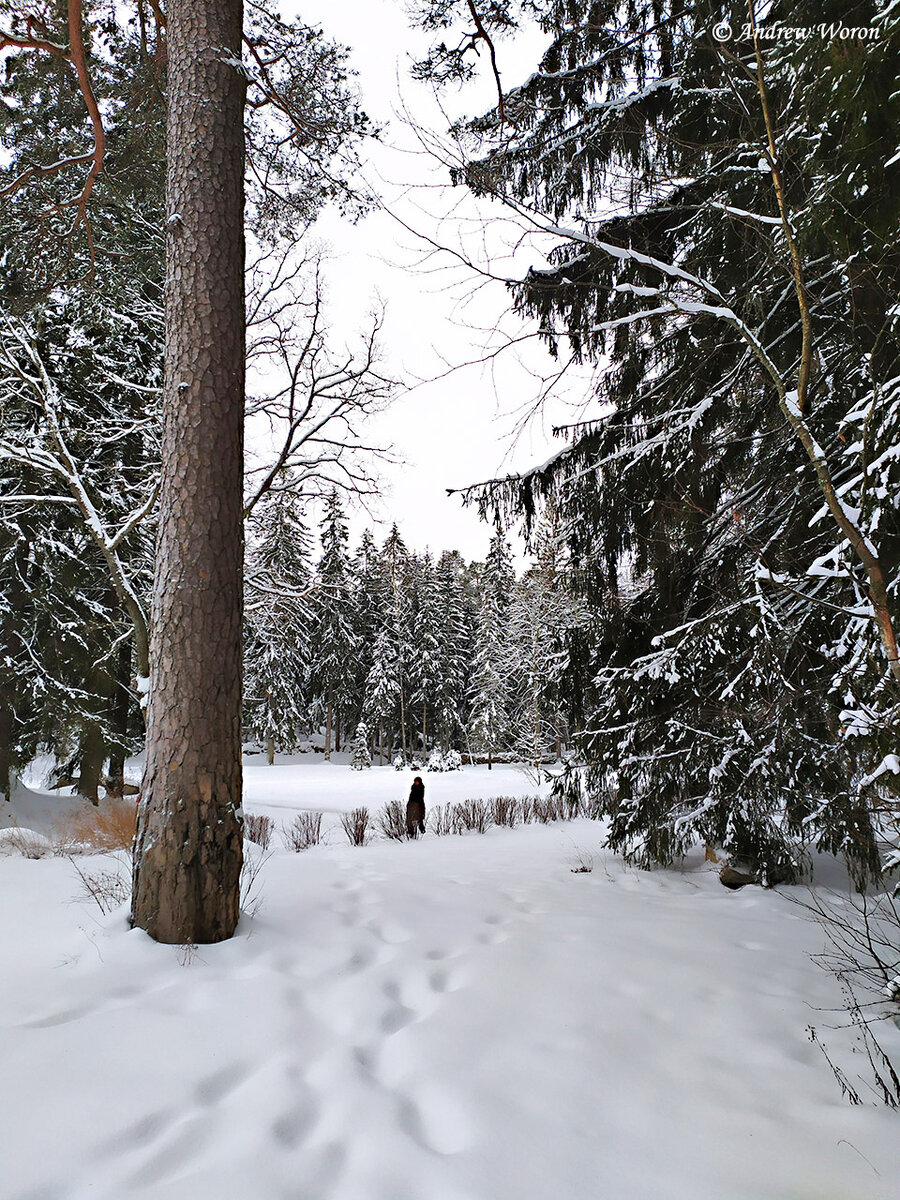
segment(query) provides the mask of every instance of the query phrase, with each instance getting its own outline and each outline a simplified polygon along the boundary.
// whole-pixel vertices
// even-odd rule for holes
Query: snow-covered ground
[[[189,948],[159,946],[128,926],[125,907],[105,916],[83,896],[73,864],[61,858],[0,857],[0,1196],[5,1200],[718,1200],[895,1200],[900,1193],[900,1129],[896,1115],[872,1105],[850,1108],[806,1029],[812,1023],[845,1066],[853,1067],[849,1034],[827,1029],[841,1000],[837,985],[808,958],[823,945],[822,932],[784,892],[726,891],[700,860],[679,871],[638,872],[598,849],[598,827],[588,821],[349,847],[332,818],[327,844],[297,855],[276,847],[258,877],[260,905],[227,944]],[[296,808],[345,809],[404,796],[410,778],[385,768],[358,774],[320,761],[268,767],[250,760],[245,807],[288,821]],[[533,790],[514,770],[469,768],[457,776],[426,776],[428,803]],[[19,793],[22,824],[73,802]],[[109,869],[108,859],[78,859],[82,871]]]

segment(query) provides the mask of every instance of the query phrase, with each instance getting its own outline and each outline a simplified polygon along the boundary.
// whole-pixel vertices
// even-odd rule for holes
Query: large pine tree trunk
[[[147,760],[135,850],[133,921],[161,943],[209,943],[231,937],[238,921],[242,857],[241,756],[242,463],[244,376],[243,108],[246,82],[240,69],[242,0],[171,0],[167,7],[168,57],[166,336],[162,478],[154,593]]]

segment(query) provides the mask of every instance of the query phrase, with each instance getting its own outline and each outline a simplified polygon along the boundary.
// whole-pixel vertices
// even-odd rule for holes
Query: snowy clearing
[[[821,931],[792,901],[803,889],[727,891],[700,860],[679,871],[638,872],[599,850],[599,827],[587,820],[352,848],[331,819],[327,843],[298,855],[274,848],[259,876],[260,905],[229,943],[193,948],[159,946],[128,926],[125,906],[101,916],[66,859],[0,857],[0,902],[5,913],[0,1004],[4,1120],[0,1129],[0,1196],[11,1200],[455,1200],[896,1200],[900,1178],[898,1118],[884,1108],[848,1106],[806,1027],[812,1023],[850,1074],[854,1067],[849,1034],[827,1028],[840,1020],[838,986],[808,958],[824,944]],[[320,762],[247,767],[247,809],[289,819],[292,806],[338,812],[365,802],[373,810],[408,791],[409,777],[386,768],[360,773]],[[506,768],[426,777],[427,802],[533,791],[520,773]],[[53,801],[22,792],[21,806],[46,818]],[[76,860],[85,873],[110,869],[108,856]]]

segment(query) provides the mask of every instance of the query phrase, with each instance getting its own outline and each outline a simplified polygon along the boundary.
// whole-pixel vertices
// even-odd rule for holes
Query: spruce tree
[[[348,553],[348,527],[337,490],[333,489],[327,497],[321,524],[321,556],[317,567],[316,598],[311,653],[311,690],[318,711],[324,719],[326,732],[325,757],[329,759],[334,744],[339,749],[341,721],[353,708],[354,660],[357,647],[351,612],[353,592],[352,567]]]
[[[440,687],[442,666],[441,641],[440,597],[437,575],[430,555],[426,554],[417,564],[415,575],[415,601],[412,615],[410,672],[411,702],[421,714],[422,755],[427,754],[428,737],[430,732],[429,713],[433,725],[435,720],[436,698]]]
[[[391,735],[398,714],[401,689],[400,668],[395,639],[389,627],[382,627],[376,636],[371,667],[366,681],[365,702],[365,711],[371,721],[377,724],[379,765],[383,763],[386,753],[389,758],[393,748]],[[385,744],[385,735],[386,730],[389,735]]]
[[[526,14],[535,14],[550,43],[536,72],[463,131],[471,155],[455,176],[560,239],[549,258],[514,287],[519,312],[535,319],[551,350],[597,366],[597,397],[606,414],[567,430],[571,445],[545,467],[480,491],[483,506],[531,518],[544,499],[553,500],[564,523],[582,594],[593,607],[593,707],[583,741],[598,802],[608,809],[612,844],[644,862],[668,862],[698,839],[719,843],[771,879],[797,873],[808,841],[846,854],[861,878],[878,868],[871,813],[891,775],[882,768],[895,741],[897,655],[894,631],[898,532],[896,471],[898,342],[890,301],[900,278],[895,143],[897,10],[868,2],[854,6],[852,24],[880,28],[878,40],[804,42],[762,36],[718,44],[709,33],[727,12],[713,2],[622,8],[617,3],[474,4],[483,25],[476,47]],[[764,27],[847,21],[846,4],[768,5]],[[464,66],[449,40],[421,69],[436,78],[459,74]],[[471,21],[474,6],[438,1],[427,6],[430,19]]]
[[[351,767],[356,770],[363,770],[371,767],[371,756],[368,743],[369,735],[368,727],[364,721],[360,721],[357,726],[353,744],[351,759]]]
[[[434,721],[441,734],[441,745],[445,753],[450,750],[452,741],[465,729],[467,723],[469,675],[473,656],[477,599],[466,567],[458,552],[444,552],[436,567],[437,602],[439,615],[439,631],[438,636],[439,658],[433,703]]]
[[[508,624],[514,581],[514,575],[508,544],[499,530],[493,537],[481,574],[481,594],[478,614],[470,688],[471,708],[469,719],[470,734],[476,747],[487,753],[489,770],[497,752],[504,748],[510,736],[510,698],[513,657]]]
[[[309,535],[303,520],[301,500],[289,485],[271,494],[257,506],[250,524],[246,567],[247,609],[245,621],[245,671],[244,694],[245,726],[266,748],[269,763],[273,762],[275,750],[290,751],[309,727],[309,677],[311,665],[311,626],[313,609]]]

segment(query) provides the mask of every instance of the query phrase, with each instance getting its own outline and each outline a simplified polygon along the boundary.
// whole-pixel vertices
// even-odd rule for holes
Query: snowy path
[[[753,889],[728,894],[709,871],[639,873],[596,852],[597,826],[577,822],[406,844],[329,845],[295,856],[279,850],[264,866],[262,907],[230,943],[193,951],[157,946],[126,926],[123,911],[104,919],[81,901],[69,863],[0,859],[2,906],[0,1196],[7,1200],[513,1200],[895,1200],[900,1191],[898,1118],[874,1107],[848,1108],[804,1027],[830,1023],[816,1008],[837,1002],[835,986],[806,957],[822,936],[785,897]],[[595,854],[593,873],[571,873],[581,851]]]

